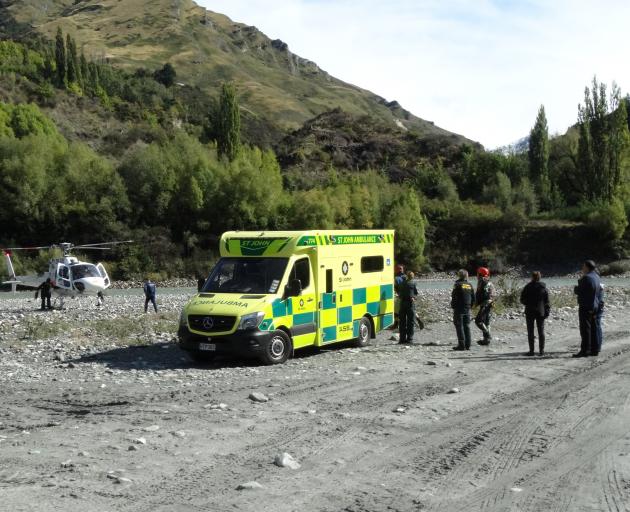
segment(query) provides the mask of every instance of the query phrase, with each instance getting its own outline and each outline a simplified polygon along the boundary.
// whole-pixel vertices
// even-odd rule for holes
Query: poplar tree
[[[83,51],[82,50],[80,58],[80,65],[81,85],[83,89],[91,88],[89,77],[89,66],[87,60]]]
[[[56,76],[56,83],[58,87],[65,87],[67,83],[67,66],[66,49],[63,34],[61,28],[58,27],[56,36],[55,47]]]
[[[68,33],[66,40],[67,66],[67,77],[68,83],[80,83],[80,71],[78,58],[76,49],[76,45],[74,39]]]
[[[578,107],[579,136],[578,145],[578,171],[587,191],[587,199],[612,201],[616,195],[623,180],[628,157],[627,153],[629,142],[627,112],[622,100],[620,89],[613,83],[609,101],[606,85],[597,81],[594,76],[591,89],[586,88],[584,103]]]
[[[238,155],[240,148],[240,111],[236,96],[234,85],[223,83],[219,104],[218,119],[218,124],[216,132],[217,140],[217,147],[219,155],[227,157],[232,162]]]
[[[535,124],[530,133],[528,156],[529,162],[530,177],[536,188],[542,204],[547,209],[549,205],[551,186],[549,176],[549,145],[548,126],[544,106],[542,104],[539,109]]]

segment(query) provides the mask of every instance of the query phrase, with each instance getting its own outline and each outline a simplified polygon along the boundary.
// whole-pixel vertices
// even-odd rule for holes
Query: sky
[[[480,142],[489,149],[510,144],[529,134],[540,105],[544,104],[551,133],[562,133],[577,120],[577,105],[583,100],[585,87],[594,77],[608,84],[615,80],[625,95],[630,91],[630,68],[626,51],[630,44],[627,37],[630,3],[626,0],[368,0],[197,0],[207,9],[227,15],[235,21],[256,26],[270,37],[283,39],[294,53],[313,61],[332,75],[399,103],[419,117]]]

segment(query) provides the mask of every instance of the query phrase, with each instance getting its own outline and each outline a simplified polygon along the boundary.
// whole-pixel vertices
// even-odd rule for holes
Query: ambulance
[[[324,347],[335,343],[353,341],[356,346],[363,347],[380,331],[394,323],[394,295],[393,278],[394,230],[346,230],[342,231],[267,232],[228,232],[222,235],[220,242],[220,259],[211,272],[200,293],[190,300],[182,311],[178,333],[180,346],[198,360],[209,360],[218,355],[230,355],[240,357],[257,357],[267,364],[282,364],[297,350],[308,347]]]

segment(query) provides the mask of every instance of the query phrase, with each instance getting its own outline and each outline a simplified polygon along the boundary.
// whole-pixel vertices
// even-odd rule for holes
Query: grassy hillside
[[[190,0],[50,0],[43,3],[35,0],[0,1],[0,35],[27,38],[37,34],[52,40],[58,26],[78,40],[90,59],[104,59],[116,65],[131,68],[145,67],[157,68],[166,62],[172,63],[178,71],[178,81],[215,94],[222,81],[231,80],[237,84],[242,109],[248,114],[284,131],[297,129],[306,121],[324,112],[338,107],[351,114],[359,116],[369,115],[401,131],[411,129],[420,136],[450,135],[450,133],[407,112],[396,102],[389,102],[372,93],[334,78],[312,62],[293,54],[284,42],[270,39],[254,27],[235,23],[225,16],[207,11]]]

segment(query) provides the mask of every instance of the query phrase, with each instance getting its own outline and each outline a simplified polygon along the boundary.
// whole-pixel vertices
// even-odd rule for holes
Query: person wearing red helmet
[[[479,307],[478,313],[475,318],[475,324],[481,331],[483,335],[483,339],[477,342],[480,345],[489,345],[492,339],[490,330],[491,312],[493,307],[496,294],[495,287],[490,281],[490,272],[488,268],[484,267],[480,267],[477,272],[477,277],[478,281],[475,296],[475,305]]]

